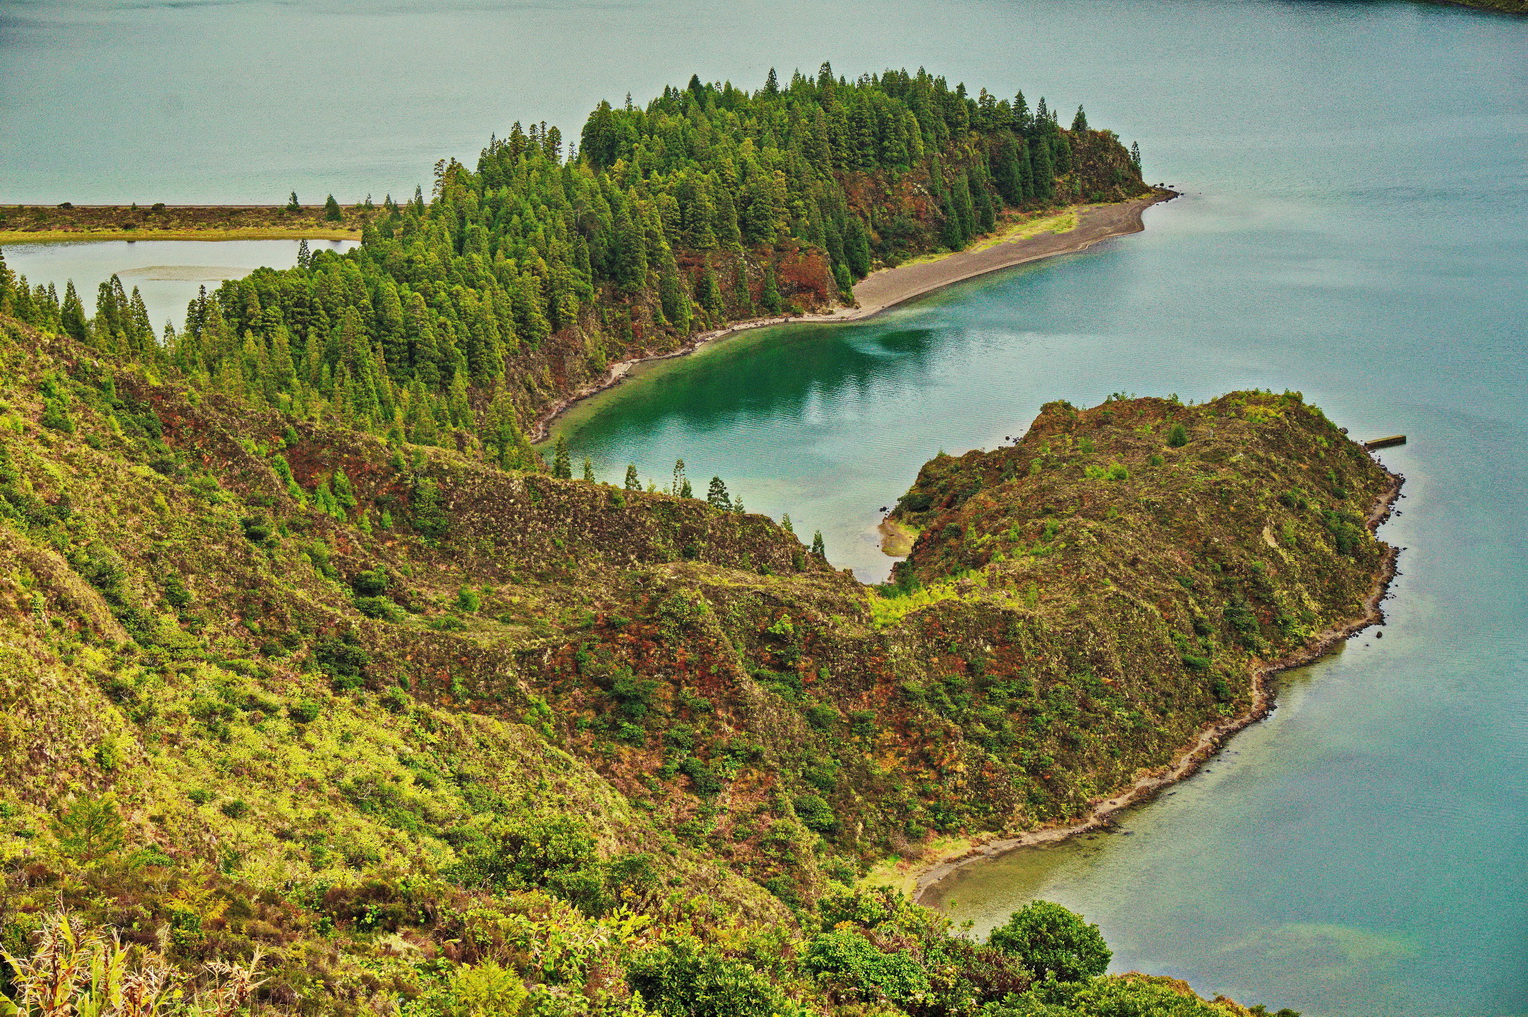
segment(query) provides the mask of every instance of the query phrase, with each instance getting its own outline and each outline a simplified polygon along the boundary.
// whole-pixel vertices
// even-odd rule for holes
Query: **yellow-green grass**
[[[1077,205],[1047,214],[1030,213],[1016,220],[1003,224],[999,229],[976,240],[970,245],[958,251],[946,251],[925,255],[902,262],[902,266],[936,262],[958,254],[979,252],[1001,244],[1030,239],[1043,233],[1062,234],[1069,232],[1078,226],[1080,211],[1093,206]]]

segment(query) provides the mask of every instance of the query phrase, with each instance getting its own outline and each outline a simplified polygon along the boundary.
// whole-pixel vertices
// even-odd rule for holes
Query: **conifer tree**
[[[295,190],[290,194],[286,209],[290,213],[301,212],[301,207]]]
[[[635,464],[629,464],[624,479],[624,489],[627,491],[640,491],[642,487]]]
[[[812,554],[822,560],[826,561],[825,544],[823,536],[820,530],[814,531],[814,533],[811,549]]]
[[[596,483],[596,478],[591,459],[586,457],[583,461],[582,479],[586,482],[591,483]]]
[[[324,217],[326,221],[335,222],[339,222],[343,221],[343,215],[340,205],[331,193],[327,198],[325,204]]]
[[[79,341],[85,341],[88,336],[88,324],[81,301],[72,281],[70,279],[66,284],[65,296],[61,308],[61,325],[65,334]]]
[[[761,292],[760,303],[763,308],[770,313],[779,313],[782,303],[773,266],[768,264],[765,269],[763,285]]]
[[[708,504],[724,511],[731,510],[731,501],[725,483],[717,476],[712,476],[708,490],[707,499]]]
[[[332,482],[332,488],[334,499],[338,506],[346,510],[352,510],[357,507],[358,503],[354,489],[344,469],[340,468],[335,472]]]
[[[557,478],[564,479],[571,479],[571,464],[568,444],[565,436],[559,435],[556,441],[555,445],[552,475]]]
[[[679,495],[682,486],[687,486],[688,482],[685,477],[685,463],[682,457],[676,460],[673,472],[670,490],[670,494],[675,495]]]

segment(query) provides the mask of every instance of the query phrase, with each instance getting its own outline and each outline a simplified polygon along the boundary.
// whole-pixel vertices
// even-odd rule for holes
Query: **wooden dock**
[[[1396,434],[1362,442],[1364,448],[1370,451],[1407,444],[1407,437],[1403,434]]]

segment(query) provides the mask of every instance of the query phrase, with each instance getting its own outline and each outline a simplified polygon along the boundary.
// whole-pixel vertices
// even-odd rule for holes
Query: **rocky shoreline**
[[[1012,837],[988,839],[923,862],[913,869],[912,898],[919,903],[930,889],[947,876],[972,863],[1022,848],[1057,843],[1076,835],[1113,826],[1118,812],[1150,800],[1163,790],[1193,775],[1238,732],[1269,715],[1276,703],[1271,679],[1278,674],[1314,663],[1346,639],[1371,626],[1383,623],[1382,603],[1396,574],[1399,549],[1390,546],[1385,552],[1360,616],[1332,627],[1311,639],[1301,650],[1263,665],[1253,675],[1253,701],[1251,707],[1240,715],[1207,728],[1169,766],[1145,773],[1123,792],[1095,803],[1085,817],[1062,824],[1044,826]],[[1373,532],[1389,517],[1406,478],[1391,472],[1391,483],[1370,511],[1365,522]]]

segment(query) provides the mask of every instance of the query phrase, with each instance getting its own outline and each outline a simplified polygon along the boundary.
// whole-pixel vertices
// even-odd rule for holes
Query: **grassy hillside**
[[[0,208],[0,242],[120,239],[239,239],[292,238],[359,239],[364,225],[374,210],[364,204],[336,209],[326,215],[325,206],[168,206],[161,202],[146,206],[75,206],[68,202],[55,206],[9,206]]]
[[[1391,478],[1297,395],[1238,393],[1202,406],[1120,398],[1088,412],[1052,403],[1018,445],[930,461],[896,513],[921,533],[894,586],[870,591],[813,554],[771,520],[685,498],[495,468],[468,451],[412,445],[297,419],[0,318],[0,867],[0,943],[13,953],[11,992],[27,984],[19,961],[60,903],[88,923],[110,925],[143,963],[181,971],[210,1008],[332,1013],[1069,1013],[1244,1013],[1162,981],[1109,979],[1029,989],[1046,965],[1017,940],[980,946],[953,937],[942,919],[879,891],[845,891],[872,861],[921,852],[936,833],[1015,830],[1072,817],[1248,703],[1253,672],[1362,610],[1384,553],[1362,521]],[[205,965],[249,963],[256,977]]]

